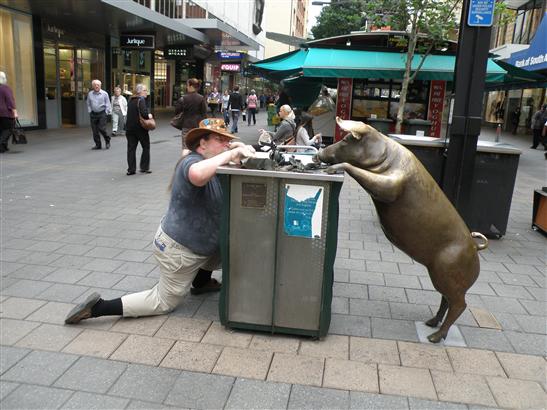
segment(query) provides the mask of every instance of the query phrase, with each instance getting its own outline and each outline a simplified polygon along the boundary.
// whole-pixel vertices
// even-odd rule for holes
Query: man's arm
[[[105,110],[107,115],[110,115],[112,112],[112,108],[109,96],[107,92],[105,90],[104,95],[104,96],[106,103],[106,108]]]
[[[88,112],[89,113],[91,113],[92,109],[91,108],[91,95],[92,94],[88,93],[86,101]]]

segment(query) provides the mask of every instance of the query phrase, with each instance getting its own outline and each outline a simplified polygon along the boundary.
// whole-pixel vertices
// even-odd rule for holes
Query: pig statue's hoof
[[[435,317],[432,318],[425,322],[426,325],[430,327],[437,327],[439,323],[439,320]]]
[[[337,164],[335,165],[330,166],[324,171],[329,174],[334,174],[338,172],[339,170],[343,169],[343,164]]]
[[[438,343],[443,339],[445,339],[446,335],[443,335],[443,331],[442,333],[440,330],[432,334],[427,337],[430,342],[433,343]]]

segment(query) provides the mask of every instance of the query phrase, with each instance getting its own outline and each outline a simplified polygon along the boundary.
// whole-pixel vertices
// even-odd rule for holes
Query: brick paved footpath
[[[12,146],[12,151],[1,156],[1,213],[0,386],[0,408],[104,408],[307,408],[472,409],[485,407],[538,409],[546,406],[545,353],[546,343],[545,238],[530,228],[533,189],[546,184],[543,151],[528,149],[531,137],[502,136],[502,142],[512,142],[522,150],[507,235],[481,253],[481,275],[467,297],[469,307],[454,328],[461,335],[460,346],[419,343],[416,322],[428,319],[437,308],[439,300],[424,269],[393,247],[382,234],[369,196],[347,176],[340,198],[341,209],[332,320],[329,336],[320,341],[222,329],[218,320],[218,295],[188,297],[182,306],[170,315],[137,319],[101,318],[66,327],[62,322],[69,309],[95,290],[107,299],[154,286],[158,273],[149,245],[168,201],[166,188],[179,153],[180,142],[165,115],[152,135],[152,175],[125,176],[125,138],[113,137],[111,150],[91,151],[92,141],[88,128],[28,132],[28,146]],[[246,142],[256,137],[258,127],[240,125],[240,134]],[[493,133],[487,129],[481,138],[493,139]],[[265,114],[260,113],[259,124],[265,124]],[[496,207],[495,201],[483,206]]]

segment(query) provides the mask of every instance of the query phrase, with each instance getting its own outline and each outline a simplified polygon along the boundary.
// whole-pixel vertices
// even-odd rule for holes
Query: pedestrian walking
[[[182,143],[182,148],[186,149],[185,137],[189,130],[198,127],[200,122],[207,116],[207,103],[205,98],[197,92],[200,87],[201,81],[195,78],[187,79],[187,92],[181,97],[180,97],[175,106],[175,115],[182,113],[183,120],[181,133]]]
[[[252,89],[248,97],[246,102],[247,104],[247,114],[248,126],[252,125],[251,124],[251,117],[253,121],[253,125],[256,125],[256,116],[258,100],[256,93],[254,89]]]
[[[240,113],[243,108],[244,103],[243,98],[239,92],[239,86],[235,85],[234,90],[230,96],[228,104],[228,109],[230,110],[232,123],[231,128],[232,133],[238,133],[238,122]]]
[[[71,310],[65,320],[65,324],[74,324],[87,318],[111,315],[121,315],[125,317],[136,317],[165,314],[176,308],[187,294],[194,279],[203,272],[207,273],[220,267],[219,245],[221,210],[223,206],[220,182],[216,174],[217,167],[232,161],[238,163],[244,158],[254,156],[254,150],[240,142],[234,142],[235,136],[228,133],[222,119],[210,118],[201,122],[199,127],[188,132],[186,136],[186,144],[191,153],[180,159],[176,166],[170,187],[171,197],[166,215],[162,220],[153,241],[154,255],[160,268],[159,282],[152,289],[127,295],[111,300],[103,300],[98,293],[93,293],[82,303]]]
[[[517,106],[511,113],[512,135],[517,133],[518,126],[520,119],[520,107]]]
[[[121,95],[121,91],[122,91],[120,87],[114,87],[114,94],[111,102],[112,110],[112,135],[117,135],[123,133],[125,129],[125,118],[127,115],[127,101],[125,97]]]
[[[222,112],[226,127],[227,126],[228,126],[230,122],[230,112],[228,108],[229,100],[230,96],[230,92],[229,90],[225,90],[222,97]]]
[[[153,171],[150,170],[150,139],[148,131],[140,125],[140,117],[147,119],[152,117],[146,104],[146,98],[149,92],[145,84],[138,84],[135,88],[135,95],[130,98],[127,111],[126,135],[127,143],[127,160],[128,166],[127,171],[127,175],[134,175],[136,172],[136,150],[139,143],[140,143],[142,150],[139,167],[139,172],[149,174]]]
[[[9,138],[13,131],[15,125],[15,121],[18,117],[13,91],[11,89],[7,84],[7,77],[4,71],[0,71],[0,154],[10,150],[8,149]]]
[[[110,137],[107,132],[106,128],[107,116],[111,114],[112,110],[109,96],[107,92],[101,89],[102,82],[95,78],[92,82],[92,90],[88,92],[87,101],[87,106],[90,117],[90,121],[93,134],[93,139],[96,145],[91,149],[96,150],[100,150],[102,146],[100,136],[102,135],[104,139],[106,149],[110,149]]]
[[[540,110],[539,110],[533,115],[531,123],[533,134],[533,145],[529,148],[536,149],[540,142],[544,147],[545,150],[547,150],[547,143],[542,136],[543,127],[547,119],[547,104],[543,104]]]

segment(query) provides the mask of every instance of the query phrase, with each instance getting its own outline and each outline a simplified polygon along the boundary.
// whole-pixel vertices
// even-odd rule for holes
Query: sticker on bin
[[[321,238],[321,233],[323,194],[323,187],[309,185],[285,184],[285,191],[284,222],[284,231],[286,235],[308,238]]]

